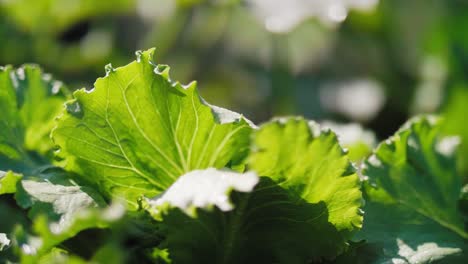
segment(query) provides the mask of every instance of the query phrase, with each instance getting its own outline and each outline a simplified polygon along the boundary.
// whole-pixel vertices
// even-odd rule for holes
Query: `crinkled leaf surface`
[[[0,69],[0,119],[0,170],[13,170],[19,172],[29,172],[43,161],[35,155],[30,155],[32,151],[47,156],[53,146],[53,144],[49,137],[50,132],[54,124],[53,120],[63,107],[66,97],[66,90],[60,82],[52,80],[50,76],[42,73],[41,69],[36,66],[28,65],[15,70],[8,66]]]
[[[363,172],[368,178],[365,184],[365,190],[367,197],[365,221],[363,229],[357,238],[366,239],[370,246],[374,247],[375,256],[374,263],[387,263],[392,260],[401,263],[431,263],[437,261],[444,261],[448,263],[459,261],[463,262],[460,256],[466,248],[467,231],[465,231],[461,215],[457,207],[461,189],[461,177],[456,173],[455,150],[458,142],[456,138],[441,137],[439,120],[429,117],[420,117],[410,121],[391,138],[378,146],[374,154],[366,161],[366,167]]]
[[[11,225],[5,228],[12,234],[16,241],[16,246],[20,251],[22,263],[36,263],[45,254],[55,246],[66,240],[75,236],[81,231],[91,228],[103,228],[120,218],[125,209],[120,209],[117,213],[109,211],[117,209],[104,208],[105,203],[101,196],[92,189],[88,187],[78,185],[69,179],[68,174],[59,168],[50,167],[34,176],[26,176],[15,174],[11,172],[6,173],[3,179],[9,179],[7,186],[0,186],[0,191],[7,193],[13,193],[17,204],[24,209],[29,209],[29,217],[32,221],[32,230],[35,236],[24,235],[24,239],[18,242],[17,236],[12,231]],[[28,229],[30,225],[24,223],[17,228]]]
[[[125,210],[123,206],[119,204],[115,204],[105,208],[89,208],[91,207],[82,208],[81,211],[75,213],[71,219],[70,218],[66,224],[60,222],[52,223],[45,217],[41,216],[36,219],[34,223],[33,230],[38,237],[33,237],[18,246],[23,250],[23,259],[34,263],[34,260],[46,253],[55,246],[59,245],[62,242],[77,235],[81,231],[92,228],[106,228],[123,217]],[[40,243],[28,243],[33,239],[39,238]]]
[[[255,134],[253,146],[254,151],[249,158],[249,167],[262,176],[268,176],[284,188],[310,203],[325,202],[329,215],[329,221],[341,231],[351,231],[362,225],[362,217],[360,210],[362,199],[358,177],[347,156],[339,144],[335,135],[332,131],[321,130],[317,124],[300,119],[291,118],[277,121],[266,124]]]
[[[36,179],[30,177],[19,182],[18,189],[15,194],[15,198],[18,204],[24,208],[31,208],[30,213],[31,218],[34,218],[38,215],[44,214],[48,216],[49,220],[54,220],[57,222],[53,226],[55,232],[59,233],[70,224],[77,213],[88,208],[103,207],[105,204],[102,198],[91,188],[79,186],[70,181],[64,181],[61,183],[54,183],[40,178]]]
[[[358,178],[332,132],[320,131],[316,125],[309,126],[307,121],[300,119],[290,119],[284,122],[277,121],[268,123],[255,132],[253,138],[253,150],[248,159],[248,166],[262,176],[252,193],[232,192],[231,199],[234,209],[230,211],[223,210],[223,205],[207,211],[206,205],[194,213],[176,209],[166,211],[162,216],[167,236],[166,240],[160,245],[160,249],[168,249],[170,259],[175,263],[241,263],[246,261],[256,263],[305,263],[323,258],[332,258],[344,250],[346,241],[350,233],[361,225],[362,217],[359,210],[361,203],[361,193]],[[199,193],[201,198],[208,194]],[[192,197],[191,201],[198,200]]]
[[[164,259],[170,259],[177,263],[231,263],[240,257],[236,249],[240,246],[242,218],[247,200],[242,194],[242,205],[236,204],[240,200],[230,201],[235,190],[237,195],[241,195],[239,192],[251,192],[258,182],[258,178],[255,173],[249,172],[244,174],[223,170],[210,169],[192,171],[182,176],[162,195],[151,200],[143,200],[143,206],[155,219],[162,220],[163,230],[167,237],[160,246],[169,250],[169,256]],[[237,210],[232,211],[235,205]],[[165,252],[159,250],[156,252]]]
[[[107,76],[96,81],[94,89],[90,91],[80,90],[74,93],[75,100],[67,105],[67,111],[61,116],[52,137],[60,147],[60,156],[67,160],[66,168],[82,175],[99,186],[101,191],[108,196],[124,196],[136,209],[136,199],[142,195],[153,196],[161,193],[173,183],[178,177],[191,170],[212,167],[218,168],[237,165],[247,152],[251,128],[249,123],[238,114],[206,104],[199,96],[195,83],[185,86],[170,81],[168,74],[169,68],[164,66],[156,66],[151,62],[153,49],[137,54],[137,60],[123,67],[115,69],[107,66]]]

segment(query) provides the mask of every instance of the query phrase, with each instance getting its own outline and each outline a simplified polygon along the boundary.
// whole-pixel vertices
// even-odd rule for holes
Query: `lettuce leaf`
[[[168,252],[165,258],[177,263],[240,263],[244,262],[263,263],[305,263],[314,260],[331,259],[345,250],[347,240],[353,231],[361,226],[362,216],[359,208],[362,204],[359,180],[347,157],[339,145],[335,135],[329,131],[321,131],[316,124],[310,124],[305,120],[292,118],[284,121],[274,121],[266,124],[254,133],[252,140],[252,151],[249,155],[247,165],[253,171],[242,174],[228,173],[212,169],[191,172],[181,177],[168,191],[143,205],[161,224],[167,238],[159,245],[157,252]],[[253,172],[262,175],[257,185]]]
[[[79,90],[74,93],[75,99],[67,104],[67,109],[59,119],[52,136],[60,148],[59,156],[67,160],[66,168],[83,176],[87,180],[99,186],[100,191],[108,197],[119,196],[125,197],[132,208],[136,208],[138,198],[143,195],[154,196],[161,193],[173,183],[178,177],[191,170],[211,167],[220,168],[227,166],[237,167],[247,153],[251,123],[238,114],[207,104],[199,95],[194,82],[186,86],[170,82],[168,66],[156,65],[151,62],[154,49],[143,52],[137,52],[137,60],[123,67],[115,69],[108,65],[106,77],[98,79],[93,90]]]
[[[411,120],[400,129],[394,136],[379,145],[372,156],[366,161],[363,173],[366,178],[364,186],[366,197],[366,213],[363,231],[356,237],[368,241],[368,247],[372,247],[375,254],[373,263],[386,263],[390,261],[398,261],[404,263],[427,263],[435,261],[443,261],[451,263],[462,263],[463,255],[466,250],[466,241],[468,237],[458,205],[462,187],[462,181],[456,170],[456,148],[459,142],[457,138],[441,136],[441,120],[433,117],[418,117]]]
[[[292,218],[302,222],[301,217],[308,215],[307,221],[302,224],[302,230],[293,228],[290,235],[286,235],[291,217],[276,222],[276,228],[286,233],[280,239],[284,241],[282,246],[286,247],[294,245],[296,251],[303,250],[301,254],[306,258],[321,256],[332,258],[346,249],[346,242],[353,232],[361,227],[363,219],[361,208],[363,203],[358,176],[348,157],[339,144],[336,136],[331,130],[324,130],[316,123],[299,118],[281,119],[265,124],[254,135],[252,150],[248,163],[249,167],[262,176],[268,177],[276,185],[280,187],[290,200],[307,206],[301,210],[297,209],[297,215]],[[271,204],[264,200],[260,200],[255,202],[260,207]],[[294,207],[286,202],[279,206],[287,210]],[[273,210],[276,204],[272,202],[273,207],[268,209]],[[310,250],[309,245],[313,245],[314,250]],[[280,251],[280,247],[276,247],[275,251]],[[303,244],[304,239],[310,242]],[[257,228],[261,228],[260,222]]]
[[[17,204],[21,207],[29,210],[28,215],[32,222],[31,230],[34,235],[30,235],[25,232],[30,227],[22,225],[16,226],[20,231],[13,232],[12,236],[15,241],[15,246],[18,250],[22,263],[35,263],[52,249],[64,241],[75,236],[81,231],[92,228],[107,228],[112,223],[117,221],[123,216],[125,209],[120,205],[114,205],[108,208],[100,195],[90,188],[78,185],[68,177],[67,173],[58,168],[50,168],[35,176],[25,176],[8,172],[6,177],[14,177],[16,184],[14,188],[6,189],[13,193]]]
[[[27,65],[15,70],[11,66],[4,67],[0,67],[0,111],[2,114],[0,120],[0,161],[0,170],[13,170],[17,172],[32,172],[37,166],[45,164],[52,157],[51,152],[54,145],[48,136],[54,125],[54,118],[60,112],[67,97],[68,91],[61,83],[52,79],[50,75],[44,74],[39,67],[32,65]]]
[[[5,194],[11,193],[15,193],[16,192],[16,188],[17,182],[21,180],[22,176],[22,175],[11,172],[13,171],[4,172],[0,171],[0,195]]]

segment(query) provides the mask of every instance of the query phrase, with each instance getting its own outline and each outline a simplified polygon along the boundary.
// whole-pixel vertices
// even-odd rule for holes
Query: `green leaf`
[[[123,196],[136,209],[136,199],[143,195],[151,197],[161,193],[167,188],[181,175],[192,170],[211,167],[220,168],[227,166],[235,167],[239,165],[247,152],[251,124],[241,116],[230,111],[209,105],[199,96],[195,83],[185,86],[170,81],[168,74],[169,67],[161,65],[154,65],[151,61],[154,49],[143,52],[137,52],[137,60],[123,67],[114,69],[108,64],[106,77],[97,80],[92,91],[80,90],[74,93],[75,100],[67,104],[67,109],[59,119],[57,126],[53,133],[53,138],[60,148],[59,155],[67,160],[66,168],[85,176],[87,180],[96,183],[106,196]]]
[[[464,263],[463,258],[466,258],[466,244],[465,240],[456,234],[446,229],[436,222],[423,216],[416,211],[400,206],[393,204],[387,204],[370,201],[366,205],[365,210],[366,212],[364,225],[361,233],[356,236],[356,239],[365,239],[367,243],[362,249],[358,249],[359,259],[368,259],[363,263],[388,263],[391,259],[398,263]]]
[[[154,259],[169,264],[171,260],[175,263],[234,263],[241,256],[237,250],[242,244],[241,226],[243,222],[243,213],[249,197],[242,196],[241,205],[229,200],[235,191],[238,194],[251,192],[259,180],[255,173],[249,172],[243,174],[224,170],[209,169],[192,171],[182,176],[163,194],[151,200],[147,199],[143,200],[143,207],[156,219],[162,222],[162,232],[167,236],[160,246],[168,249],[154,249],[153,254]],[[236,210],[232,211],[236,205]]]
[[[131,263],[126,261],[127,256],[125,255],[129,253],[126,248],[122,248],[113,243],[109,243],[100,248],[93,257],[91,262],[94,263],[109,263],[118,264]]]
[[[164,249],[154,248],[151,253],[151,257],[154,263],[164,263],[171,264],[172,262],[172,260],[170,258],[169,253],[167,249]]]
[[[24,230],[13,235],[14,239],[18,236],[23,237],[16,245],[21,256],[22,263],[36,263],[54,247],[66,240],[75,236],[83,230],[91,228],[105,228],[122,217],[125,210],[119,205],[105,208],[105,203],[101,196],[89,187],[79,185],[70,179],[68,174],[59,168],[50,167],[33,176],[26,176],[9,173],[5,177],[14,177],[15,187],[4,188],[13,194],[17,204],[24,209],[29,209],[29,217],[32,221],[32,229],[34,236],[27,235],[24,231],[29,229],[30,224],[24,224],[18,227]]]
[[[362,201],[359,179],[346,154],[338,143],[336,135],[332,131],[322,130],[317,124],[298,118],[284,119],[265,124],[262,128],[255,133],[253,147],[254,151],[249,158],[249,167],[262,176],[268,176],[285,189],[310,203],[325,202],[329,213],[329,220],[338,230],[348,232],[362,226],[362,216],[360,212]]]
[[[38,0],[33,2],[25,0],[18,0],[16,1],[4,1],[0,2],[0,8],[5,9],[5,15],[15,22],[20,27],[27,30],[43,33],[63,30],[67,27],[77,22],[85,20],[90,17],[99,15],[121,13],[132,10],[135,0],[129,0],[101,1],[97,2],[88,0]]]
[[[467,225],[468,221],[468,184],[465,184],[463,187],[461,192],[459,204],[460,204],[460,208],[465,220],[465,226]]]
[[[442,121],[443,130],[444,134],[449,135],[456,135],[460,136],[461,140],[461,145],[459,151],[459,160],[458,165],[461,169],[465,178],[468,179],[468,126],[465,125],[466,111],[466,103],[468,100],[468,88],[465,84],[465,86],[458,86],[453,89],[450,95],[447,100],[448,101],[446,105],[442,111],[444,117]]]
[[[34,230],[41,238],[43,242],[40,249],[45,252],[53,246],[57,245],[63,241],[76,235],[83,230],[91,228],[106,228],[123,217],[126,208],[119,204],[114,204],[106,208],[92,208],[88,207],[78,212],[76,212],[66,225],[59,223],[55,225],[51,225],[45,217],[38,218],[34,224]]]
[[[309,123],[301,119],[290,119],[284,122],[275,121],[262,126],[259,130],[254,132],[252,152],[248,159],[248,167],[263,176],[252,192],[241,192],[249,189],[238,186],[250,186],[253,181],[248,174],[239,175],[236,180],[211,181],[208,187],[206,181],[209,177],[220,177],[224,173],[210,169],[198,173],[204,173],[190,179],[197,183],[184,181],[189,186],[207,186],[202,192],[199,188],[187,189],[188,193],[172,191],[186,189],[179,186],[165,193],[151,203],[159,205],[148,209],[156,219],[162,219],[162,229],[167,236],[158,249],[168,249],[168,258],[175,263],[304,263],[325,258],[333,258],[346,248],[346,242],[351,233],[361,225],[362,217],[359,208],[362,204],[359,180],[346,156],[338,143],[335,135],[329,131],[320,131],[317,125]],[[220,193],[229,194],[229,184],[235,185],[229,199]],[[219,192],[213,185],[223,187],[224,192]],[[206,202],[206,197],[211,197],[210,202]]]
[[[455,160],[455,151],[458,142],[456,138],[441,137],[441,131],[440,120],[433,117],[419,117],[411,120],[402,127],[394,136],[379,145],[372,156],[366,161],[363,173],[368,178],[364,185],[367,198],[365,223],[362,231],[357,238],[366,239],[369,244],[375,248],[376,256],[374,263],[382,263],[392,260],[408,263],[431,263],[437,260],[446,261],[453,263],[464,250],[468,234],[465,230],[461,215],[458,209],[458,201],[461,189],[461,177],[457,174]]]
[[[24,233],[24,231],[18,231],[23,234],[16,234],[17,240],[16,245],[20,252],[22,263],[35,263],[44,256],[50,253],[53,248],[68,239],[74,237],[81,231],[92,228],[108,228],[112,224],[118,221],[123,217],[125,210],[123,206],[119,204],[115,204],[105,208],[93,208],[87,207],[75,213],[72,218],[68,219],[67,223],[63,224],[59,222],[51,223],[45,215],[41,215],[36,218],[33,225],[33,230],[36,235],[29,235]]]
[[[12,236],[14,229],[18,226],[28,227],[31,223],[27,216],[26,212],[17,206],[14,201],[12,195],[0,195],[0,233],[5,233],[8,238],[11,242],[14,241],[14,237]],[[7,263],[9,261],[14,263],[17,259],[13,251],[12,243],[9,243],[9,246],[0,251],[0,263]]]
[[[3,219],[0,222],[0,232],[10,235],[16,225],[26,226],[30,225],[30,221],[27,216],[27,213],[18,206],[15,203],[14,199],[12,195],[0,195],[0,219]]]
[[[43,256],[37,259],[37,263],[40,264],[84,264],[89,263],[84,260],[80,258],[75,256],[71,256],[66,250],[58,248],[52,248],[50,252]]]
[[[17,182],[23,177],[19,174],[16,174],[10,171],[6,172],[4,172],[0,171],[0,195],[10,193],[14,193],[16,192],[16,188]]]
[[[56,247],[52,248],[48,253],[38,258],[34,259],[35,263],[44,264],[99,264],[110,263],[114,264],[135,263],[141,263],[141,260],[128,260],[126,254],[130,253],[129,252],[128,248],[123,248],[117,245],[113,242],[109,242],[104,245],[96,250],[92,257],[81,257],[75,252],[72,253],[72,250],[66,250],[62,248]],[[23,257],[22,262],[29,261],[32,259],[24,259]]]
[[[30,180],[22,180],[19,185],[19,188],[15,194],[15,198],[18,204],[24,208],[31,208],[30,213],[31,219],[38,215],[46,214],[50,220],[57,220],[57,224],[51,225],[57,233],[66,228],[70,224],[77,213],[85,209],[95,207],[103,207],[105,204],[101,197],[93,190],[86,187],[78,186],[71,182],[66,185],[62,184],[56,184],[48,181],[32,179]]]
[[[0,67],[0,111],[2,114],[0,118],[0,170],[12,170],[20,172],[29,172],[39,164],[43,163],[42,159],[28,153],[33,151],[46,156],[50,155],[53,144],[49,137],[50,132],[54,124],[53,120],[63,107],[67,92],[60,82],[52,80],[50,76],[42,73],[41,69],[36,66],[31,65],[27,65],[14,71],[10,66],[4,68]]]

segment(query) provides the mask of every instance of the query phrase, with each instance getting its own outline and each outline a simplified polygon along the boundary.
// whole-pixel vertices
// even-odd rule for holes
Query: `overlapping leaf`
[[[70,179],[70,174],[51,164],[51,151],[54,145],[49,136],[54,123],[54,119],[63,107],[67,93],[60,82],[51,80],[50,76],[42,74],[41,70],[35,66],[25,66],[16,70],[9,67],[0,69],[0,109],[2,113],[0,117],[0,169],[8,171],[0,171],[0,195],[7,194],[13,194],[17,204],[21,207],[28,210],[28,214],[33,224],[33,232],[39,237],[34,237],[35,243],[18,245],[18,238],[13,231],[15,223],[17,229],[29,229],[30,222],[23,219],[23,212],[12,204],[8,202],[10,197],[2,196],[2,210],[9,211],[14,214],[7,216],[14,221],[6,221],[7,215],[1,217],[0,231],[8,233],[21,251],[21,263],[35,263],[39,258],[61,242],[76,235],[80,231],[89,228],[104,227],[107,222],[92,215],[101,215],[101,208],[106,205],[100,195],[90,188],[78,185]],[[5,256],[12,257],[11,252],[7,252]]]
[[[251,192],[258,182],[258,177],[252,172],[243,174],[227,171],[223,171],[211,168],[204,170],[198,170],[190,172],[182,176],[160,196],[146,202],[149,207],[148,211],[152,213],[155,218],[159,218],[167,210],[173,208],[177,208],[196,218],[196,208],[209,208],[215,206],[223,211],[229,211],[234,208],[229,199],[230,192],[234,190],[241,192]]]
[[[66,168],[79,174],[98,185],[101,191],[108,196],[125,196],[131,205],[136,206],[136,199],[142,195],[153,196],[164,191],[181,175],[192,170],[213,167],[218,168],[237,165],[247,152],[248,138],[251,128],[248,122],[238,114],[209,105],[202,100],[197,92],[195,83],[185,86],[170,81],[168,74],[169,68],[161,65],[156,66],[151,62],[153,49],[138,54],[137,60],[124,67],[114,69],[107,67],[108,73],[106,77],[98,79],[92,91],[80,90],[74,93],[75,100],[67,105],[67,111],[63,113],[53,134],[54,141],[61,147],[60,156],[66,158],[67,162]]]
[[[374,263],[383,263],[391,260],[403,263],[431,263],[435,261],[444,261],[450,263],[462,261],[468,235],[464,227],[463,220],[458,208],[458,204],[461,188],[461,177],[457,174],[455,162],[455,150],[458,143],[457,138],[440,137],[440,121],[428,116],[411,120],[391,138],[382,144],[376,149],[375,154],[368,159],[364,173],[368,178],[365,185],[365,191],[367,195],[366,215],[364,227],[359,237],[367,240],[370,246],[374,248],[375,256]]]
[[[40,154],[46,157],[50,157],[50,152],[53,146],[49,136],[51,130],[54,125],[53,121],[55,117],[61,110],[66,99],[67,92],[60,82],[52,80],[50,76],[43,74],[40,68],[30,65],[15,70],[8,66],[4,68],[0,68],[0,111],[2,114],[0,118],[0,170],[14,170],[18,172],[31,172],[39,164],[44,163],[44,157],[39,157],[32,152]]]
[[[294,203],[305,206],[297,217],[293,216],[274,222],[276,226],[275,230],[287,230],[291,227],[290,235],[283,234],[280,239],[282,248],[293,245],[297,251],[302,250],[302,256],[314,257],[321,256],[333,257],[339,252],[344,250],[346,241],[351,232],[360,228],[363,218],[360,210],[362,199],[358,177],[347,156],[339,145],[335,134],[328,130],[321,130],[319,126],[312,122],[308,123],[301,119],[288,119],[267,123],[255,134],[253,146],[254,151],[249,157],[249,167],[262,176],[266,176],[282,189],[289,199],[277,202],[267,203],[268,199],[254,202],[260,207],[270,210],[278,206],[284,210],[289,210],[294,207]],[[299,222],[303,221],[300,217],[308,216],[299,230],[289,224],[291,217]],[[300,239],[306,239],[308,243],[301,244]],[[312,245],[315,251],[308,249],[306,245]],[[280,252],[280,246],[273,249]],[[265,203],[272,208],[265,207]],[[261,221],[257,227],[261,228]]]
[[[458,138],[440,136],[441,126],[439,120],[429,117],[414,119],[398,131],[396,135],[378,146],[373,155],[366,161],[363,178],[367,213],[364,228],[357,236],[361,241],[350,245],[348,240],[361,227],[363,219],[361,208],[363,202],[359,179],[347,153],[340,146],[335,134],[301,118],[289,118],[271,121],[258,128],[238,114],[208,104],[199,96],[194,83],[184,86],[170,81],[167,66],[155,65],[151,61],[153,50],[137,53],[137,60],[121,68],[106,67],[107,77],[98,79],[93,90],[79,90],[63,109],[53,134],[66,170],[53,166],[50,158],[53,145],[49,137],[53,119],[62,107],[67,92],[32,65],[14,71],[9,67],[0,69],[0,187],[2,218],[11,211],[13,220],[0,222],[0,261],[19,261],[23,263],[85,263],[82,255],[63,249],[66,240],[79,236],[81,230],[112,227],[114,232],[107,244],[96,245],[85,259],[98,262],[132,260],[151,260],[155,262],[197,263],[305,263],[330,261],[376,263],[396,262],[400,263],[463,262],[466,255],[468,235],[463,216],[467,211],[466,187],[462,189],[462,179],[456,172],[455,154]],[[131,212],[128,230],[112,225],[126,213],[123,207],[107,206],[101,194],[108,198],[124,196],[134,211],[141,196],[155,198],[141,200],[141,204],[157,222],[138,211]],[[132,253],[112,254],[120,249],[126,239],[147,231]],[[13,198],[21,208],[27,209],[30,222],[19,208],[14,207]],[[93,183],[100,191],[84,186],[83,182]],[[367,153],[368,149],[353,158],[357,162]],[[140,227],[139,218],[145,219]]]
[[[253,191],[245,193],[249,189],[239,188],[239,184],[221,178],[222,172],[211,170],[200,171],[199,179],[192,177],[195,183],[184,182],[187,189],[193,196],[180,191],[176,196],[171,189],[181,189],[174,186],[152,204],[167,202],[170,208],[178,207],[184,210],[169,210],[161,203],[149,211],[154,214],[162,210],[163,224],[167,233],[167,238],[161,245],[161,249],[167,248],[171,260],[175,263],[240,263],[245,261],[259,263],[304,263],[323,258],[332,258],[344,250],[350,233],[361,225],[362,217],[359,211],[361,204],[361,197],[358,178],[332,132],[320,131],[317,125],[308,123],[301,119],[289,119],[283,123],[277,121],[266,124],[253,134],[253,150],[248,159],[248,167],[263,176]],[[217,186],[201,191],[190,190],[189,186],[197,186],[214,177],[218,177],[220,184],[213,180],[208,186]],[[219,195],[220,187],[226,195],[230,190],[228,182],[232,183],[232,189],[244,192],[234,192],[230,195],[234,209],[226,203],[228,197]],[[193,212],[180,203],[201,209]],[[206,197],[211,197],[210,203],[198,203],[195,201],[204,201]],[[190,204],[183,197],[191,197]],[[239,175],[237,181],[247,176]],[[214,210],[207,209],[215,205]],[[244,184],[250,181],[244,179]]]
[[[182,176],[162,195],[151,200],[144,201],[143,206],[156,219],[161,220],[164,227],[166,238],[159,247],[169,248],[169,258],[176,263],[230,263],[236,260],[241,260],[244,254],[236,251],[239,246],[240,239],[244,239],[240,233],[244,215],[243,211],[247,203],[246,198],[239,193],[235,193],[242,196],[242,205],[237,204],[238,199],[231,200],[234,191],[246,193],[251,192],[258,181],[258,177],[252,172],[244,174],[210,168],[205,170],[192,171]],[[236,210],[232,211],[235,206]]]
[[[122,218],[125,209],[120,205],[116,204],[105,209],[101,208],[83,207],[80,212],[75,212],[72,218],[67,219],[63,215],[64,222],[59,222],[51,223],[45,216],[40,216],[34,221],[33,230],[36,235],[24,235],[24,239],[16,241],[17,245],[16,246],[21,249],[21,257],[22,263],[34,263],[39,259],[48,254],[53,248],[66,240],[74,237],[81,231],[92,228],[107,228]]]

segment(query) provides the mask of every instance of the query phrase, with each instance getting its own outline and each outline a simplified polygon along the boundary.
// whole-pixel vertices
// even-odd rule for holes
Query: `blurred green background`
[[[468,125],[464,125],[468,95],[467,83],[468,59],[468,1],[456,0],[288,0],[99,0],[0,0],[0,65],[10,64],[18,66],[24,63],[36,63],[73,89],[84,87],[90,88],[96,78],[104,75],[104,65],[110,62],[117,68],[134,59],[135,50],[157,47],[155,62],[172,66],[172,78],[185,82],[197,80],[202,94],[209,102],[243,113],[255,122],[262,122],[275,115],[301,115],[314,120],[334,120],[340,122],[356,122],[375,132],[379,140],[389,136],[409,117],[419,113],[444,113],[448,118],[446,131],[461,134],[468,140]],[[463,152],[468,156],[468,147]]]

